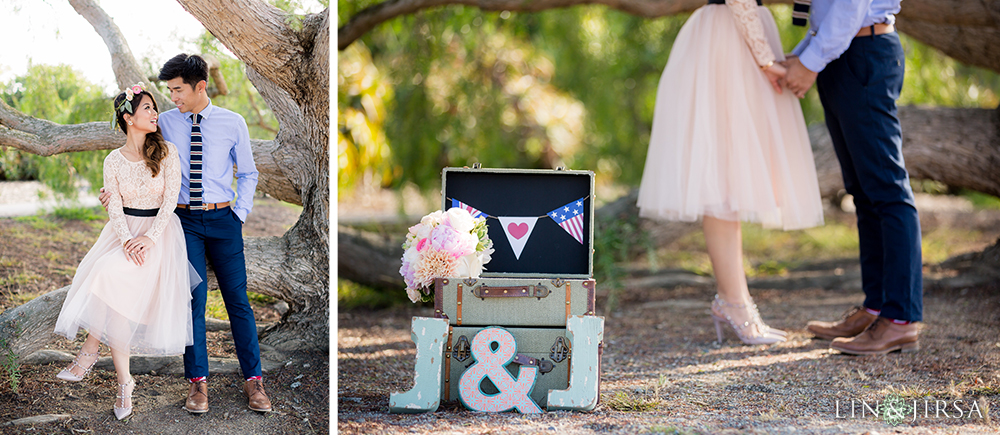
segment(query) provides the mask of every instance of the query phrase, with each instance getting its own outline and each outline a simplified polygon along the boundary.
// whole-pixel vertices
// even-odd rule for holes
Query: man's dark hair
[[[171,80],[178,77],[182,78],[184,83],[188,84],[194,89],[199,81],[208,81],[208,67],[206,61],[198,55],[188,55],[183,53],[173,57],[164,64],[159,73],[158,78],[163,81]]]

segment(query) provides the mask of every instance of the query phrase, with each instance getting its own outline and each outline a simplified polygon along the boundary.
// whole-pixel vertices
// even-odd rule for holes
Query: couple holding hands
[[[849,354],[877,354],[919,350],[917,322],[922,320],[922,269],[920,224],[902,154],[901,129],[896,105],[903,83],[905,57],[894,24],[901,0],[796,0],[792,24],[809,24],[809,32],[787,58],[783,53],[777,29],[769,10],[753,0],[709,0],[707,5],[695,11],[677,36],[659,84],[649,147],[638,198],[641,217],[687,221],[701,220],[718,287],[711,313],[720,342],[724,328],[731,328],[744,343],[769,344],[785,341],[786,332],[768,326],[760,316],[748,290],[743,264],[740,221],[758,222],[768,227],[790,230],[823,225],[823,212],[811,147],[799,101],[815,83],[847,190],[856,204],[864,303],[834,322],[810,321],[806,329],[818,338],[832,340],[830,348]]]

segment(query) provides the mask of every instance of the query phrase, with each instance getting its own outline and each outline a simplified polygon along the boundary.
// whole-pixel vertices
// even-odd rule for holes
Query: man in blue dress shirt
[[[184,356],[185,376],[191,384],[184,408],[191,413],[203,413],[208,411],[207,383],[208,371],[205,312],[207,293],[206,259],[211,261],[229,317],[237,356],[245,379],[244,390],[250,409],[263,412],[271,411],[271,404],[263,388],[259,346],[254,315],[247,296],[247,279],[243,249],[242,226],[252,209],[258,174],[253,159],[247,125],[242,115],[213,105],[206,92],[208,75],[207,63],[200,56],[180,54],[166,62],[159,73],[159,79],[166,82],[176,108],[158,115],[158,123],[164,137],[176,146],[181,164],[182,180],[176,211],[184,230],[189,260],[203,280],[192,292],[193,345],[187,347]],[[236,193],[231,188],[234,174],[236,178]],[[106,203],[107,194],[102,194],[101,200]]]
[[[922,320],[922,273],[920,225],[901,150],[901,131],[896,105],[903,83],[905,56],[894,28],[894,15],[900,11],[900,0],[812,0],[810,18],[810,31],[787,59],[785,85],[801,99],[815,81],[825,113],[826,121],[841,168],[846,191],[853,196],[857,211],[863,289],[866,296],[863,306],[854,308],[837,322],[809,322],[807,329],[818,337],[832,340],[831,348],[847,354],[880,354],[895,351],[914,351],[919,349],[917,322]]]

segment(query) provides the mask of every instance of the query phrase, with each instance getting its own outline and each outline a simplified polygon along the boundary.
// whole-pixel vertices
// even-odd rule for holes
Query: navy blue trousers
[[[898,119],[896,103],[903,85],[905,56],[896,33],[856,38],[843,55],[827,65],[817,78],[817,87],[824,110],[827,124],[841,168],[846,191],[853,196],[857,211],[863,289],[866,296],[864,307],[882,311],[880,315],[894,320],[922,321],[922,264],[920,224],[902,154],[901,126]]]
[[[192,295],[193,345],[185,348],[184,362],[186,378],[195,378],[209,375],[205,319],[207,292],[206,260],[211,261],[229,317],[236,351],[244,378],[261,375],[260,352],[254,315],[247,296],[247,282],[241,221],[232,209],[228,208],[206,211],[175,209],[184,230],[189,260],[204,281],[194,289]]]

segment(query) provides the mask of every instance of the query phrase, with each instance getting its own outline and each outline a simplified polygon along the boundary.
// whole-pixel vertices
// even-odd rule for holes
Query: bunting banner
[[[477,218],[484,214],[475,208],[470,206],[469,205],[455,199],[452,199],[452,207],[456,207],[465,210],[469,212],[473,218]]]
[[[528,217],[508,216],[495,216],[481,211],[460,200],[450,198],[451,206],[460,208],[469,212],[474,218],[483,217],[499,220],[516,258],[518,260],[539,218],[550,218],[580,244],[584,244],[584,203],[588,196],[586,196],[553,210],[545,215]]]
[[[552,211],[547,215],[555,222],[581,244],[583,244],[583,202],[585,198],[582,198]]]
[[[536,217],[498,217],[498,218],[514,253],[516,259],[518,259],[530,235],[534,228],[538,218]]]

